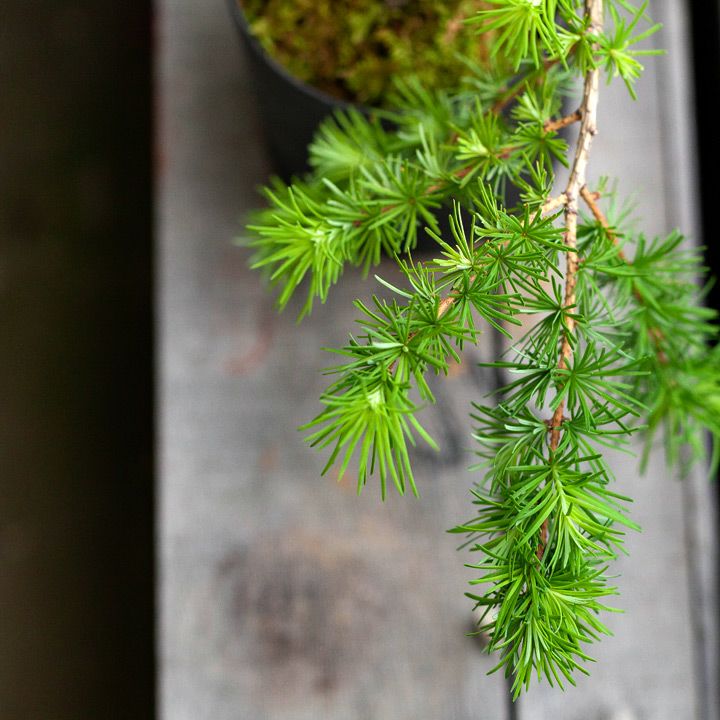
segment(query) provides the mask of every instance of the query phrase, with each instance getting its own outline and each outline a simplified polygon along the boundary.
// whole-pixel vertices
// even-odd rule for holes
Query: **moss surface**
[[[239,0],[254,32],[268,52],[297,77],[335,96],[368,104],[382,105],[389,91],[393,77],[417,76],[427,87],[454,87],[467,69],[459,54],[484,65],[488,62],[487,42],[461,21],[487,4],[480,0]]]

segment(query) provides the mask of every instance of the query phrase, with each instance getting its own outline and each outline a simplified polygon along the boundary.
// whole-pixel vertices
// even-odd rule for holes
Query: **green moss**
[[[463,56],[482,65],[488,64],[488,37],[479,38],[472,28],[461,22],[486,4],[481,0],[240,0],[254,32],[268,52],[297,77],[335,96],[368,104],[382,105],[395,78],[418,77],[426,87],[456,87],[468,67],[458,57]]]

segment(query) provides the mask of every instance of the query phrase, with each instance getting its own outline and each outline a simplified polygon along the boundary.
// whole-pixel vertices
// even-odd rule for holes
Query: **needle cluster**
[[[277,183],[266,191],[269,203],[252,224],[255,262],[279,288],[280,308],[303,286],[305,315],[317,298],[323,303],[348,264],[368,270],[385,254],[395,257],[406,281],[400,287],[377,277],[380,289],[368,305],[357,300],[358,330],[337,353],[342,362],[328,371],[333,380],[321,398],[322,410],[306,427],[310,444],[330,451],[326,467],[353,468],[360,490],[376,475],[384,498],[388,487],[418,492],[410,458],[415,441],[436,445],[415,416],[423,404],[434,402],[427,374],[444,374],[488,325],[512,339],[507,355],[491,363],[509,378],[492,404],[476,403],[472,414],[478,457],[473,516],[451,531],[466,536],[464,544],[478,557],[471,599],[481,611],[480,627],[518,695],[536,675],[562,687],[591,660],[586,646],[609,632],[602,618],[615,591],[606,574],[628,531],[639,529],[627,513],[630,500],[613,490],[613,475],[605,456],[608,449],[630,451],[631,436],[643,433],[648,445],[663,427],[668,463],[684,467],[705,457],[707,432],[711,432],[714,464],[720,452],[720,357],[716,314],[701,306],[701,260],[678,233],[648,240],[604,183],[590,189],[587,174],[597,122],[601,75],[621,78],[631,91],[641,72],[639,42],[659,29],[648,20],[645,6],[619,0],[490,0],[488,8],[469,20],[482,32],[493,32],[494,48],[515,70],[504,77],[469,66],[466,85],[454,92],[429,92],[412,82],[398,88],[394,112],[369,117],[353,110],[325,122],[309,151],[314,172],[289,186]],[[573,76],[582,79],[582,94],[575,112],[562,114]],[[420,232],[433,241],[432,259],[412,259]],[[561,192],[556,191],[553,169],[559,162],[569,167],[569,180]],[[578,123],[577,140],[569,147],[562,128]],[[437,217],[449,214],[449,230],[442,230]]]

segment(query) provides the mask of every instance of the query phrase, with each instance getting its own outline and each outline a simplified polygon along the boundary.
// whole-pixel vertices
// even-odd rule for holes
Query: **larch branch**
[[[579,199],[582,189],[587,185],[587,171],[593,140],[597,133],[597,109],[598,105],[600,72],[598,67],[588,71],[585,76],[582,101],[580,109],[581,123],[572,166],[565,194],[565,229],[564,242],[567,249],[566,257],[565,290],[563,306],[568,310],[576,305],[577,272],[579,265],[577,242]],[[565,370],[571,361],[573,352],[572,340],[576,324],[575,320],[569,312],[565,317],[558,363],[558,369]],[[588,21],[588,33],[597,36],[603,31],[603,0],[585,0],[585,16]],[[550,425],[550,449],[552,454],[558,449],[561,439],[566,403],[564,399],[554,412]],[[542,560],[547,545],[549,525],[547,518],[541,527],[538,547],[536,552],[538,559]]]

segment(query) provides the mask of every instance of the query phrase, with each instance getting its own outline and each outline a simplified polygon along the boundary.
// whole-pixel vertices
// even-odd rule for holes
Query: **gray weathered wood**
[[[321,358],[318,347],[342,343],[355,315],[350,300],[369,291],[357,275],[351,273],[329,307],[321,308],[299,328],[294,322],[294,307],[278,319],[257,275],[246,269],[247,252],[230,244],[243,212],[258,201],[252,189],[267,176],[259,144],[259,132],[233,31],[221,3],[162,2],[160,17],[160,253],[160,513],[160,651],[162,716],[168,720],[236,719],[437,720],[506,717],[503,679],[484,675],[493,663],[465,633],[470,629],[470,602],[463,597],[468,577],[447,528],[470,514],[465,439],[466,398],[484,394],[485,379],[477,373],[458,374],[439,389],[443,414],[427,418],[445,441],[441,461],[429,455],[417,471],[423,498],[393,498],[382,506],[375,486],[357,499],[350,478],[338,487],[333,477],[319,479],[322,458],[306,448],[295,428],[318,410],[317,396],[326,382],[317,369],[331,358]]]
[[[222,1],[163,0],[159,5],[159,312],[158,395],[160,463],[159,522],[161,716],[166,720],[240,719],[501,720],[506,717],[503,682],[484,675],[492,663],[468,637],[469,605],[462,595],[467,574],[445,529],[469,514],[466,424],[467,400],[481,396],[488,380],[477,371],[457,373],[440,388],[441,405],[427,419],[445,442],[440,459],[422,458],[418,473],[423,497],[379,502],[375,487],[357,499],[350,480],[318,479],[322,459],[304,447],[295,427],[315,413],[321,387],[319,346],[340,343],[353,322],[352,298],[370,291],[352,272],[331,300],[298,328],[292,312],[276,318],[256,275],[246,269],[247,252],[230,244],[245,211],[257,202],[253,190],[268,174],[242,58]],[[610,620],[618,636],[601,644],[592,678],[564,695],[541,686],[518,706],[522,719],[691,718],[698,703],[697,660],[692,651],[691,617],[700,617],[696,595],[689,595],[688,541],[708,550],[707,491],[699,481],[685,486],[669,477],[658,454],[646,478],[637,479],[631,459],[617,463],[621,486],[637,499],[633,514],[646,531],[629,539],[631,557],[618,564],[624,614]],[[639,190],[648,231],[662,232],[688,206],[682,202],[669,209],[666,198],[679,196],[691,174],[686,164],[677,183],[660,139],[678,129],[658,126],[664,111],[682,119],[656,75],[650,74],[641,88],[641,103],[633,107],[620,88],[605,92],[594,168],[622,176],[622,190]],[[697,571],[705,609],[715,601],[708,593],[709,563]],[[675,163],[687,148],[676,138]],[[688,497],[699,509],[684,517]]]

